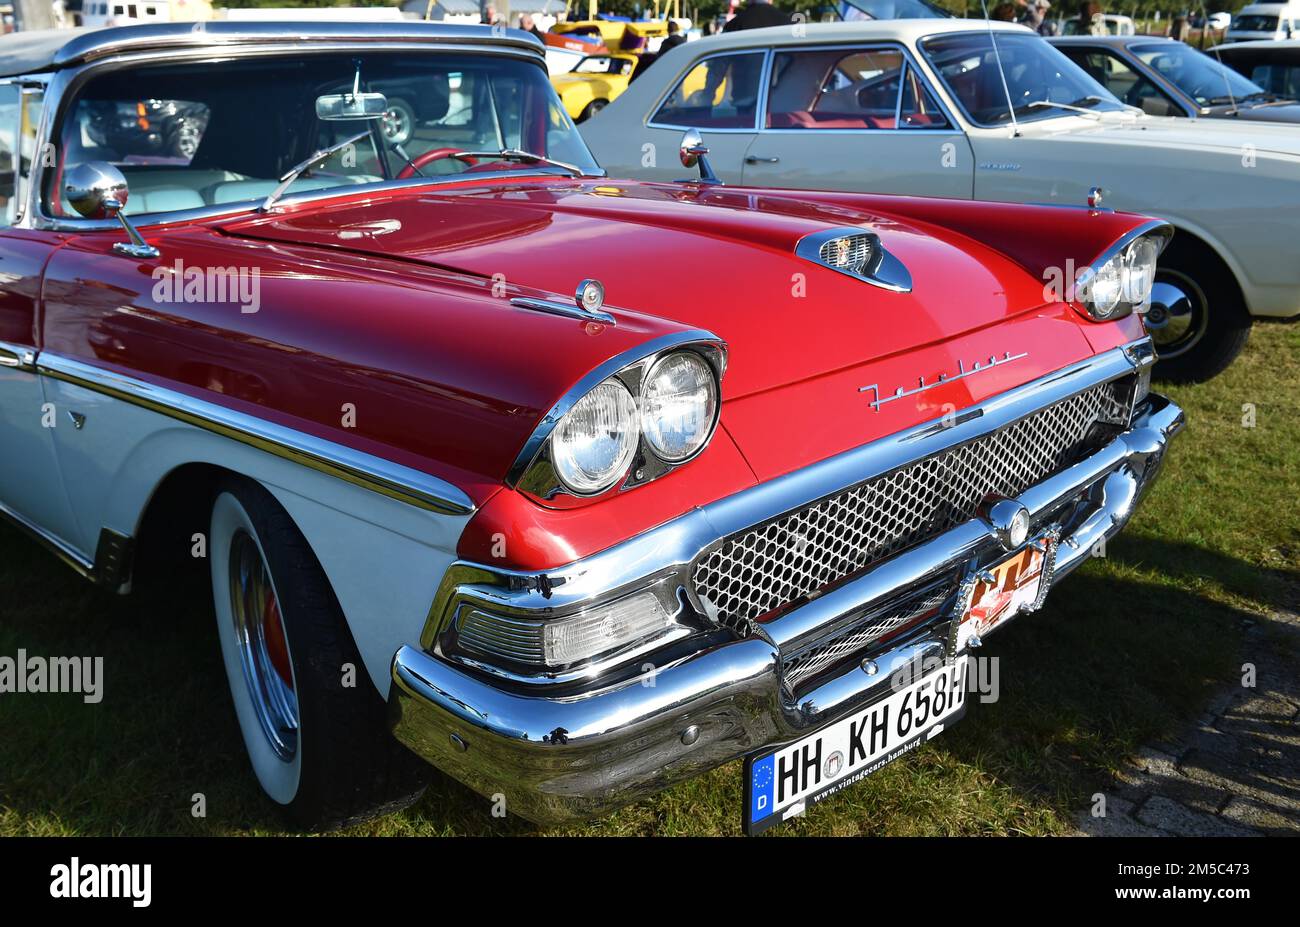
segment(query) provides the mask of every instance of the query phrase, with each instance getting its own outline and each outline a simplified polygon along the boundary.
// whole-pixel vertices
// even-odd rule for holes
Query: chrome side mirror
[[[114,252],[141,259],[160,257],[158,249],[147,244],[127,218],[122,213],[129,196],[127,181],[121,171],[107,162],[93,161],[78,165],[68,170],[64,178],[64,195],[74,210],[83,217],[90,219],[118,218],[130,239],[129,243],[116,243],[113,247]]]
[[[678,182],[689,182],[712,185],[721,183],[720,179],[714,173],[706,156],[710,149],[704,145],[702,137],[698,129],[690,128],[685,131],[682,137],[680,145],[680,159],[683,166],[689,168],[699,166],[700,177],[696,180],[684,180]]]

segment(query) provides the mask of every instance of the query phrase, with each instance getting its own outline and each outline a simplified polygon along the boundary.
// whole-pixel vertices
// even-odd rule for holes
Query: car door
[[[36,134],[41,102],[41,89],[9,82],[0,84],[0,507],[6,515],[85,564],[85,552],[76,546],[76,524],[59,474],[54,441],[55,429],[73,426],[46,397],[42,381],[36,370],[42,273],[50,256],[61,240],[56,234],[14,227],[21,220],[25,187],[36,151]]]
[[[647,124],[645,137],[634,139],[641,147],[639,178],[668,181],[693,176],[695,172],[683,168],[677,158],[683,131],[697,128],[710,152],[707,159],[723,183],[738,184],[742,180],[745,154],[756,136],[762,82],[769,51],[751,49],[712,55],[698,61],[685,72],[659,104]]]
[[[974,159],[965,135],[938,101],[923,75],[899,44],[780,49],[773,52],[765,94],[762,127],[745,158],[743,180],[746,185],[970,198],[972,194]]]

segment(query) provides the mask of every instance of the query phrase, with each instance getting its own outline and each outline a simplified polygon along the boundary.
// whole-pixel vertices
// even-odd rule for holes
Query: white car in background
[[[1247,5],[1234,15],[1225,38],[1225,42],[1284,39],[1292,38],[1300,24],[1300,3],[1259,3]]]
[[[680,180],[677,152],[684,130],[699,129],[713,169],[728,184],[1074,205],[1085,208],[1094,187],[1101,190],[1103,207],[1170,219],[1178,231],[1162,258],[1147,322],[1161,353],[1160,374],[1168,380],[1204,380],[1225,368],[1245,344],[1253,317],[1300,317],[1300,263],[1294,256],[1300,233],[1300,133],[1292,125],[1152,117],[1122,103],[1047,42],[1020,25],[951,19],[877,21],[796,26],[736,32],[686,44],[669,52],[580,131],[610,175]]]

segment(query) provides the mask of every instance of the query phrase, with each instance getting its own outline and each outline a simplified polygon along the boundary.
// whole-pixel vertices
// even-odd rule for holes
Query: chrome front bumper
[[[794,739],[888,694],[891,676],[912,661],[943,656],[949,647],[947,622],[933,623],[872,657],[877,671],[870,676],[855,666],[795,697],[782,684],[781,641],[801,638],[810,630],[945,570],[989,562],[1005,554],[987,521],[975,517],[885,562],[782,616],[762,633],[714,644],[657,667],[654,674],[559,696],[542,687],[510,686],[415,647],[404,647],[395,655],[390,703],[395,736],[423,758],[485,795],[504,795],[507,811],[544,824],[597,816],[753,751]],[[1092,555],[1099,542],[1116,534],[1128,520],[1140,495],[1155,477],[1168,442],[1185,424],[1181,409],[1154,393],[1130,427],[1092,455],[1020,494],[1019,501],[1039,520],[1050,516],[1061,531],[1054,576],[1060,578]]]

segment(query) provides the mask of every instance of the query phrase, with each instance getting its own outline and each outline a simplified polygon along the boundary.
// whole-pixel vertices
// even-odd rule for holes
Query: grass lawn
[[[1000,657],[1001,699],[988,705],[973,703],[965,721],[878,774],[823,803],[776,834],[1051,834],[1069,831],[1071,818],[1133,749],[1179,728],[1199,713],[1211,689],[1239,675],[1243,623],[1281,603],[1300,575],[1300,325],[1258,326],[1247,351],[1230,370],[1210,384],[1166,390],[1186,409],[1190,424],[1168,459],[1162,478],[1122,537],[1054,590],[1043,612],[1023,618],[988,642],[982,655]],[[120,599],[91,587],[18,533],[0,526],[0,654],[103,655],[106,680],[103,704],[86,706],[79,696],[0,695],[0,835],[107,834],[264,834],[284,832],[280,819],[255,785],[238,733],[219,656],[206,585],[173,584]],[[742,791],[739,761],[595,823],[555,832],[582,834],[738,834]],[[526,821],[493,819],[489,802],[441,775],[415,808],[350,830],[353,834],[418,835],[537,833]],[[190,814],[195,793],[206,797],[207,817]],[[1254,428],[1243,425],[1244,405],[1254,406]]]

